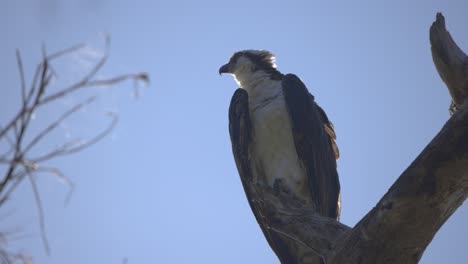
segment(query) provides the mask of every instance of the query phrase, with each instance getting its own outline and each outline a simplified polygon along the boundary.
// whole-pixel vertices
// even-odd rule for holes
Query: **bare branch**
[[[10,178],[9,182],[13,182],[14,183],[10,184],[9,188],[1,192],[2,196],[0,198],[0,206],[4,204],[9,198],[10,196],[17,187],[22,181],[26,175],[27,174],[23,171],[13,174],[14,175]]]
[[[66,119],[81,109],[85,106],[90,104],[95,101],[97,97],[93,96],[82,102],[75,105],[71,108],[63,113],[57,120],[53,122],[39,133],[23,150],[23,154],[27,154],[29,150],[33,147],[44,137],[52,131]]]
[[[53,53],[52,54],[47,56],[46,58],[48,61],[52,61],[55,59],[60,58],[64,56],[69,54],[74,53],[82,49],[86,46],[84,43],[82,43],[77,45],[76,45],[66,49]]]
[[[54,158],[58,156],[63,156],[75,153],[83,150],[95,144],[105,137],[111,132],[118,122],[118,116],[113,113],[108,113],[112,120],[108,127],[103,131],[91,139],[77,144],[73,142],[66,142],[63,146],[56,149],[44,155],[31,159],[33,162],[38,163]]]
[[[32,114],[36,112],[41,106],[48,105],[54,101],[68,96],[77,91],[85,88],[89,89],[104,86],[111,86],[127,80],[140,81],[149,81],[147,73],[125,74],[107,79],[93,80],[98,73],[103,67],[107,61],[109,52],[109,39],[106,37],[106,53],[81,80],[52,94],[47,95],[47,91],[54,76],[58,76],[50,62],[86,47],[82,44],[47,55],[45,45],[42,46],[42,61],[36,66],[34,76],[28,91],[27,89],[22,58],[19,50],[15,53],[20,75],[21,91],[21,108],[6,125],[0,128],[0,140],[10,143],[11,149],[0,154],[0,164],[8,164],[5,175],[0,182],[0,206],[5,203],[23,180],[28,177],[33,190],[39,214],[39,219],[42,239],[47,252],[49,255],[49,247],[45,230],[44,211],[35,179],[39,172],[55,176],[59,180],[71,188],[64,201],[66,206],[74,189],[74,184],[57,168],[42,166],[42,162],[61,156],[72,154],[78,152],[95,144],[109,134],[118,122],[118,116],[110,112],[111,122],[104,130],[88,140],[77,142],[70,141],[65,143],[61,147],[43,155],[36,159],[32,159],[28,157],[30,151],[42,141],[65,120],[85,106],[95,101],[96,95],[73,106],[62,114],[54,121],[44,128],[37,134],[33,136],[31,141],[24,147],[25,136],[28,130]],[[24,256],[8,254],[0,249],[0,254],[5,253],[9,259],[21,259],[26,263]],[[14,138],[9,138],[12,133]]]
[[[36,204],[38,211],[39,217],[39,221],[41,233],[41,237],[46,251],[47,255],[50,255],[50,249],[46,233],[45,220],[45,216],[39,191],[37,187],[37,185],[31,171],[27,171],[27,175],[32,187],[33,192],[35,197]]]
[[[329,263],[417,263],[436,233],[445,222],[468,197],[468,102],[466,98],[468,90],[468,61],[466,55],[456,44],[446,30],[444,17],[438,12],[436,20],[431,27],[430,37],[434,62],[439,73],[449,90],[457,110],[442,129],[408,168],[403,173],[378,203],[353,229],[344,239],[338,241],[328,259]]]
[[[29,89],[29,92],[26,99],[27,103],[26,105],[29,105],[31,98],[32,98],[36,88],[38,79],[42,69],[43,69],[43,64],[41,63],[39,64],[38,64],[35,70],[35,71],[34,75],[33,80]],[[26,108],[28,108],[27,106]]]
[[[18,147],[17,147],[14,152],[14,158],[9,165],[9,168],[4,178],[0,183],[0,193],[2,193],[5,187],[9,182],[12,178],[14,174],[16,167],[20,160],[23,158]],[[22,134],[18,139],[16,144],[18,145],[16,146],[20,145],[22,138]]]
[[[23,113],[21,110],[20,112],[18,112],[16,116],[5,126],[0,130],[0,139],[3,138],[6,133],[15,126],[16,123],[21,117]],[[16,129],[15,127],[14,129]]]
[[[89,82],[92,78],[94,78],[98,71],[102,70],[101,69],[107,61],[108,59],[108,53],[109,51],[107,45],[106,46],[105,54],[104,55],[85,77],[78,83],[85,83]]]
[[[2,192],[6,185],[10,180],[14,173],[17,163],[23,159],[23,154],[21,151],[22,142],[24,137],[24,134],[28,126],[30,119],[30,113],[26,119],[24,119],[24,122],[20,122],[21,124],[20,130],[16,138],[13,163],[11,163],[5,177],[4,178],[0,183],[0,193]],[[14,127],[16,128],[16,124]],[[21,115],[20,118],[21,120]]]
[[[127,80],[131,80],[142,81],[147,82],[149,79],[146,73],[139,73],[137,74],[128,74],[115,77],[110,79],[90,81],[86,79],[84,79],[72,85],[71,86],[53,94],[45,97],[44,99],[39,102],[39,105],[43,105],[52,101],[66,96],[80,89],[85,88],[104,86],[110,86]]]
[[[453,112],[462,105],[468,95],[468,58],[464,52],[457,45],[446,28],[444,16],[440,13],[437,13],[436,20],[432,25],[430,29],[430,39],[433,61],[440,76],[448,88],[454,104],[451,107],[451,112]]]
[[[23,65],[21,57],[20,52],[19,50],[16,50],[16,54],[17,62],[19,70],[20,76],[21,90],[21,94],[23,106],[22,107],[24,108],[26,104],[26,84],[25,80],[24,71]]]
[[[46,97],[42,100],[40,104],[45,104],[58,98],[64,97],[65,96],[87,85],[87,84],[97,73],[104,65],[107,62],[109,49],[109,38],[106,38],[106,47],[104,56],[99,60],[89,72],[88,74],[84,76],[81,80],[67,88],[63,89],[63,90]]]
[[[73,193],[75,186],[73,182],[67,177],[59,169],[55,168],[44,167],[40,167],[35,170],[35,172],[39,173],[43,173],[50,174],[58,178],[59,181],[63,183],[69,187],[69,191],[66,196],[64,200],[64,205],[66,206],[69,202]]]
[[[13,153],[13,152],[16,147],[14,142],[8,134],[5,134],[3,138],[9,143],[10,148],[2,154],[0,154],[0,162],[5,160],[9,155]],[[0,142],[1,140],[2,138],[0,138]]]
[[[85,86],[88,87],[109,86],[128,80],[140,81],[144,81],[145,83],[149,83],[149,78],[147,74],[145,73],[140,73],[136,74],[130,74],[118,76],[114,78],[103,80],[97,80],[88,82]]]

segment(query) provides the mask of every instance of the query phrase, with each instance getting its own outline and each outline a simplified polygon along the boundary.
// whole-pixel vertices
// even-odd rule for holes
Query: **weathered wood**
[[[434,63],[440,76],[448,88],[452,98],[452,103],[450,109],[452,113],[462,105],[468,93],[468,58],[465,53],[461,50],[451,37],[450,33],[446,30],[445,19],[441,13],[438,13],[435,20],[430,29],[430,39],[432,55]]]
[[[268,228],[281,236],[283,240],[292,242],[302,249],[297,251],[302,253],[297,258],[303,261],[298,263],[324,263],[326,257],[334,246],[334,243],[344,236],[351,228],[334,219],[320,215],[315,209],[310,206],[289,193],[271,189],[267,186],[262,186],[258,185],[250,185],[251,191],[257,197],[261,197],[261,200],[254,201],[261,210],[265,220],[266,218]],[[291,262],[282,262],[286,264]]]
[[[440,132],[403,174],[399,178],[379,202],[353,229],[346,238],[338,242],[329,257],[329,263],[417,263],[428,245],[438,230],[463,202],[467,198],[468,190],[468,108],[465,104],[446,124]]]
[[[398,179],[374,208],[348,233],[344,239],[337,242],[327,259],[327,263],[417,263],[436,233],[445,222],[466,199],[468,195],[468,104],[465,100],[468,93],[468,59],[464,52],[459,48],[445,28],[445,20],[442,14],[438,13],[430,31],[431,47],[434,63],[442,79],[446,83],[453,100],[454,110],[459,109],[445,125],[439,133],[402,175]]]
[[[323,258],[323,263],[417,263],[428,245],[438,230],[463,202],[468,197],[468,102],[446,123],[440,132],[401,176],[373,209],[351,230],[333,219],[320,216],[312,210],[301,207],[300,202],[283,194],[279,195],[271,192],[264,188],[257,188],[262,190],[264,215],[269,221],[270,228],[286,237],[299,241]]]

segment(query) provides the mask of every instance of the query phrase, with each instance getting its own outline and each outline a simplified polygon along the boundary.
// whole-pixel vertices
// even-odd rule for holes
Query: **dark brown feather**
[[[315,102],[313,97],[299,78],[292,74],[286,74],[283,79],[283,93],[285,98],[286,104],[291,120],[295,145],[298,156],[302,163],[306,169],[308,182],[313,202],[318,212],[325,216],[337,219],[339,219],[340,207],[340,187],[336,165],[336,159],[339,155],[335,142],[336,136],[331,123],[325,113]]]
[[[339,153],[339,149],[336,143],[336,134],[334,130],[334,126],[332,122],[330,121],[329,120],[327,116],[321,107],[317,105],[321,117],[324,124],[324,128],[327,134],[329,135],[330,141],[331,146],[334,153],[335,159],[338,160],[340,155]]]

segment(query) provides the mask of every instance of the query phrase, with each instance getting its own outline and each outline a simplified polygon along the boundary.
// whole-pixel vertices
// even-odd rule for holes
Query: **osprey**
[[[284,75],[277,70],[273,53],[262,50],[243,50],[235,53],[228,62],[219,69],[219,74],[228,73],[233,75],[240,88],[236,90],[232,98],[229,110],[229,127],[234,157],[241,179],[249,179],[266,185],[274,189],[279,185],[284,189],[324,216],[339,219],[340,209],[340,186],[336,166],[339,153],[335,141],[336,137],[333,126],[322,108],[318,105],[301,80],[294,74]],[[269,244],[283,263],[303,263],[304,260],[289,261],[295,257],[291,255],[291,245],[286,245],[283,239],[266,225],[258,208],[252,204],[252,198],[243,182],[249,204]]]

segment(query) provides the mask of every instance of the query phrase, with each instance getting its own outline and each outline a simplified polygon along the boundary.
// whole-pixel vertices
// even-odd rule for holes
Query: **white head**
[[[228,73],[233,75],[240,86],[250,83],[260,78],[281,79],[282,75],[277,69],[275,63],[275,56],[271,52],[264,50],[243,50],[233,54],[228,63],[222,66],[219,70],[219,74]]]

